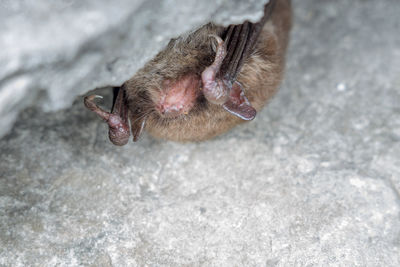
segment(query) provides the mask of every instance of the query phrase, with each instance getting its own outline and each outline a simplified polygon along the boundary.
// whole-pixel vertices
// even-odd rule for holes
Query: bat
[[[87,108],[93,111],[108,124],[110,141],[117,146],[125,145],[132,133],[133,141],[137,141],[144,130],[157,138],[179,141],[200,141],[210,139],[227,131],[239,124],[254,119],[257,113],[275,93],[283,75],[286,48],[288,44],[291,25],[291,0],[270,0],[264,8],[264,15],[258,23],[246,21],[242,24],[225,27],[209,23],[194,31],[171,40],[166,47],[118,89],[111,112],[104,111],[95,102],[96,95],[91,95],[84,98],[84,103]]]

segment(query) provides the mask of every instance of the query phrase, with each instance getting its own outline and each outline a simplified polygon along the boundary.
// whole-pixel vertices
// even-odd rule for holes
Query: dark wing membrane
[[[220,73],[223,78],[233,83],[236,79],[245,61],[250,55],[254,48],[261,31],[264,25],[269,18],[277,0],[270,0],[264,9],[264,15],[258,23],[253,23],[246,21],[242,24],[238,25],[230,25],[225,31],[222,36],[226,45],[227,50],[227,54],[222,64]]]

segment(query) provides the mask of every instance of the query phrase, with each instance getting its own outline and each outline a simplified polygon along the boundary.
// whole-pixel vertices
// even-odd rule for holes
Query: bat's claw
[[[126,144],[128,142],[130,134],[129,126],[127,121],[122,119],[120,115],[104,111],[103,109],[98,106],[94,101],[95,98],[103,98],[102,96],[96,95],[91,95],[84,98],[84,103],[86,107],[96,113],[100,117],[108,124],[109,128],[109,137],[111,142],[115,145],[121,146]]]
[[[210,34],[209,37],[211,37],[215,39],[216,41],[218,46],[217,47],[213,47],[213,49],[217,51],[219,48],[221,53],[225,53],[226,55],[226,50],[224,46],[224,42],[221,37],[218,37],[220,36],[214,34]],[[222,47],[222,51],[221,49]]]
[[[110,116],[110,113],[103,110],[102,108],[98,107],[94,100],[96,98],[103,98],[102,96],[96,95],[89,95],[91,96],[86,96],[84,99],[84,103],[87,108],[94,112],[99,116],[105,121],[108,121]]]

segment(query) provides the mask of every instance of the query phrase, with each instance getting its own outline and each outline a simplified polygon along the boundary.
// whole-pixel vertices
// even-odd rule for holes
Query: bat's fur
[[[200,77],[203,70],[213,62],[215,55],[210,34],[220,35],[224,28],[212,24],[208,24],[193,33],[171,40],[168,46],[124,84],[130,110],[140,109],[140,116],[147,116],[146,129],[150,134],[156,137],[178,141],[199,141],[211,138],[223,133],[240,123],[245,122],[224,110],[222,106],[209,103],[201,93],[190,113],[174,118],[164,118],[155,109],[155,104],[163,88],[163,84],[165,80],[175,81],[188,74],[194,74]],[[242,67],[237,80],[243,85],[245,94],[255,109],[259,111],[275,93],[283,75],[285,51],[287,47],[291,25],[291,7],[290,0],[278,0],[275,7],[270,20],[266,23],[259,37],[255,50]]]

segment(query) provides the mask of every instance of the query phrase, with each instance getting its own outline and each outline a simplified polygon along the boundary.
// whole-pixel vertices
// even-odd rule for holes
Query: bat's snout
[[[196,100],[200,93],[200,86],[201,82],[199,77],[195,75],[187,75],[176,81],[167,80],[163,82],[163,87],[159,96],[156,102],[156,109],[162,116],[167,117],[176,117],[184,114],[188,114],[195,104]]]

